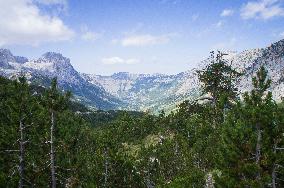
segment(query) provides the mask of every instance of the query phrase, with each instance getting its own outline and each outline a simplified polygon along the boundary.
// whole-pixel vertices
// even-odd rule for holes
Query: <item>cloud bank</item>
[[[170,38],[170,36],[168,35],[155,36],[147,34],[148,35],[139,35],[131,36],[123,38],[121,42],[122,46],[145,46],[152,45],[163,44],[169,42]]]
[[[266,20],[270,19],[274,17],[284,16],[284,10],[281,5],[281,1],[279,0],[262,0],[258,1],[249,2],[242,7],[241,12],[241,17],[244,19],[261,19]]]
[[[0,0],[0,5],[1,9],[0,14],[0,45],[20,44],[37,45],[43,42],[53,42],[69,40],[74,36],[74,32],[70,28],[64,24],[62,20],[58,17],[42,14],[39,8],[35,5],[34,1],[28,0]],[[53,2],[51,1],[48,3],[56,3],[55,0]],[[49,1],[45,0],[47,4]]]
[[[224,9],[221,14],[220,16],[222,17],[226,17],[231,16],[234,14],[234,10],[230,9]]]
[[[136,64],[140,62],[140,60],[136,59],[132,58],[134,59],[125,59],[118,57],[111,57],[109,58],[103,58],[102,61],[103,64],[111,65],[122,64],[128,64],[128,65],[132,64]]]

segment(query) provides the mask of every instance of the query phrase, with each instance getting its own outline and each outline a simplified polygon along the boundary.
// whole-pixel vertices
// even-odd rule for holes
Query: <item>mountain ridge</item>
[[[35,77],[46,77],[50,79],[53,77],[57,77],[61,87],[65,90],[71,90],[75,95],[76,100],[96,109],[121,109],[142,111],[149,110],[155,112],[165,109],[168,110],[173,110],[177,104],[187,99],[191,100],[201,95],[200,89],[200,85],[196,71],[204,68],[211,61],[208,58],[200,62],[198,67],[176,74],[171,75],[161,74],[136,74],[125,72],[120,72],[107,76],[92,74],[80,73],[74,69],[69,58],[64,57],[62,54],[54,52],[48,52],[44,54],[39,58],[34,60],[29,60],[23,57],[15,56],[8,49],[0,49],[0,74],[7,77],[16,77],[20,73],[24,73],[29,79],[34,80]],[[276,100],[280,100],[284,89],[284,40],[281,40],[267,47],[248,50],[245,50],[239,53],[230,51],[226,52],[228,54],[225,58],[231,63],[232,67],[245,74],[237,82],[240,93],[248,91],[252,88],[251,82],[251,78],[262,65],[266,67],[272,80],[271,90],[274,94]]]

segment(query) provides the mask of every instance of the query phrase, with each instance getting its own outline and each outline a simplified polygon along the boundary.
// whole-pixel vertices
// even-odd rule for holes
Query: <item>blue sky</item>
[[[160,0],[8,0],[0,0],[0,47],[10,49],[14,54],[25,56],[29,58],[36,58],[48,51],[58,52],[71,59],[72,65],[80,72],[108,75],[121,71],[136,73],[158,73],[175,74],[195,67],[199,61],[207,57],[212,49],[220,49],[238,51],[265,46],[284,38],[284,0]]]

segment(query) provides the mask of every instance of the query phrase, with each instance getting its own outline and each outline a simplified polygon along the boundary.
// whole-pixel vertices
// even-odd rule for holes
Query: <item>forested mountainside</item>
[[[78,73],[72,66],[69,59],[64,57],[60,54],[49,52],[45,54],[37,60],[29,60],[23,57],[13,56],[9,50],[2,49],[0,52],[0,74],[10,78],[15,77],[23,72],[29,80],[45,85],[53,77],[57,76],[60,87],[65,90],[71,90],[75,95],[77,100],[87,105],[96,109],[117,109],[147,111],[147,110],[156,113],[163,109],[168,112],[175,109],[176,105],[187,99],[190,100],[196,99],[201,93],[201,86],[196,72],[210,63],[210,57],[201,62],[197,68],[174,75],[152,74],[132,74],[124,72],[114,74],[110,76],[106,76]],[[255,75],[260,66],[265,66],[272,80],[271,89],[276,101],[279,101],[283,95],[283,86],[284,44],[284,39],[264,48],[247,50],[240,53],[232,52],[227,52],[225,58],[233,68],[237,69],[243,74],[237,83],[240,93],[251,90],[252,86],[250,80],[251,76]]]
[[[213,54],[210,62],[196,73],[198,80],[201,84],[199,101],[185,101],[178,106],[176,110],[167,115],[163,111],[157,116],[147,113],[139,113],[123,111],[93,111],[74,101],[70,93],[58,90],[56,78],[44,88],[28,84],[24,76],[12,81],[0,76],[0,187],[119,187],[135,187],[139,188],[170,187],[284,187],[284,169],[284,102],[274,100],[273,93],[269,91],[273,82],[267,71],[264,67],[255,68],[257,72],[250,80],[251,90],[239,97],[237,83],[243,74],[231,67],[220,52],[216,56]]]

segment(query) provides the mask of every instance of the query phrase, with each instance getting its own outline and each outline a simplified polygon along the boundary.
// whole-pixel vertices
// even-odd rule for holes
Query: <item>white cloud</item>
[[[41,13],[39,8],[34,4],[34,1],[30,0],[0,0],[0,5],[1,9],[0,14],[0,45],[9,44],[22,44],[37,45],[43,42],[53,42],[60,41],[69,40],[73,37],[74,33],[71,29],[66,26],[60,18],[55,16],[45,15]]]
[[[280,37],[284,39],[284,32],[283,32],[279,34]]]
[[[67,0],[34,0],[34,2],[37,2],[41,4],[48,5],[60,5],[67,6],[68,3]]]
[[[220,16],[225,17],[232,16],[234,14],[234,10],[230,9],[224,9],[221,14]]]
[[[170,35],[166,35],[156,36],[151,35],[147,34],[149,35],[138,35],[126,37],[123,40],[122,38],[121,44],[124,46],[145,46],[150,45],[163,44],[169,42],[170,38]]]
[[[284,9],[281,7],[280,0],[261,0],[257,1],[249,2],[241,8],[241,17],[244,19],[261,19],[266,20],[275,17],[280,16],[284,16]]]
[[[32,0],[36,3],[37,3],[45,5],[60,5],[66,7],[68,6],[68,1],[66,0]]]
[[[95,41],[101,37],[101,34],[99,33],[94,32],[89,30],[89,28],[85,25],[84,24],[81,28],[82,35],[81,33],[81,39],[87,41],[93,41],[91,42]]]
[[[88,31],[84,33],[81,35],[81,38],[86,41],[96,41],[99,37],[100,39],[100,34],[94,32]]]
[[[220,28],[224,25],[224,22],[222,20],[218,21],[215,25],[215,27]]]
[[[193,14],[191,18],[193,22],[197,20],[199,18],[199,14],[194,14],[194,16]]]
[[[161,0],[160,3],[163,4],[169,4],[167,3],[174,5],[176,5],[180,3],[182,1],[178,0]]]
[[[113,65],[118,64],[136,64],[140,62],[140,61],[141,60],[132,58],[130,59],[125,59],[118,57],[112,57],[108,58],[103,58],[102,61],[103,64]]]
[[[117,39],[113,39],[110,41],[112,42],[110,43],[115,45],[119,43],[120,41]]]

